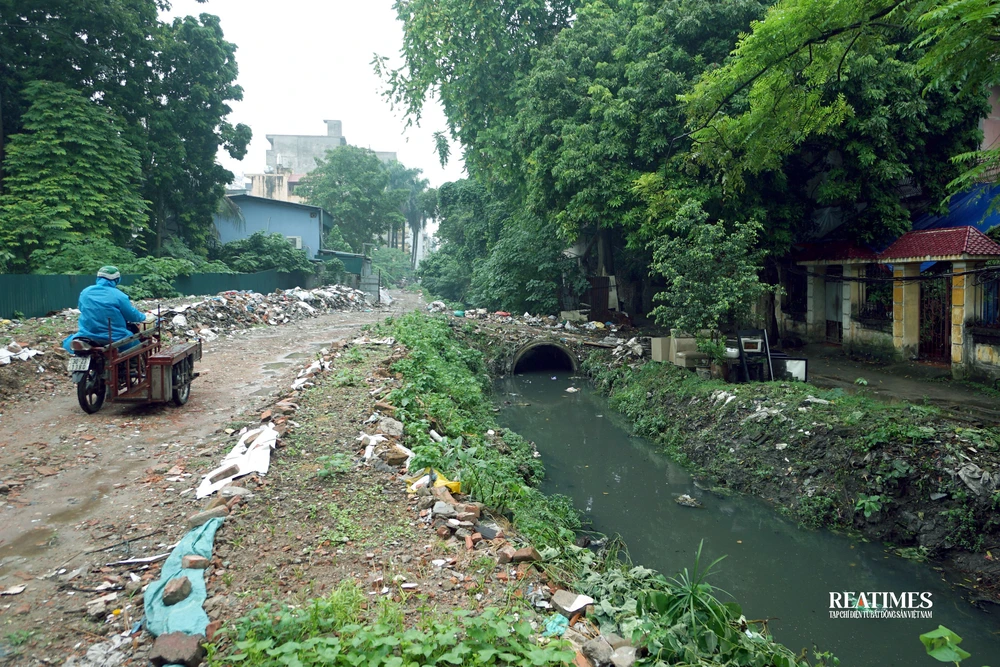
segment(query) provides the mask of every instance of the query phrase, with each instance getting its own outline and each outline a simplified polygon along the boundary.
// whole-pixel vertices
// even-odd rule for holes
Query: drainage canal
[[[694,553],[703,539],[702,565],[725,555],[710,581],[739,601],[747,618],[770,618],[769,627],[777,640],[797,651],[814,646],[834,652],[845,666],[910,667],[932,663],[917,636],[945,624],[963,638],[962,647],[972,653],[973,664],[990,664],[1000,653],[994,618],[970,606],[927,565],[903,560],[881,546],[825,531],[800,529],[763,501],[743,496],[717,496],[700,488],[685,470],[657,452],[649,442],[629,435],[624,417],[612,413],[606,400],[569,373],[548,371],[511,376],[497,382],[497,396],[510,401],[499,413],[501,423],[535,442],[546,466],[543,492],[569,495],[596,531],[623,536],[633,562],[654,568],[669,576],[693,565]],[[933,619],[830,619],[830,593],[839,591],[932,592]],[[673,500],[682,493],[697,497],[704,505],[699,509],[682,507]],[[564,391],[572,385],[582,388],[577,394]]]
[[[534,341],[519,348],[512,358],[511,367],[511,372],[515,373],[565,371],[572,372],[577,369],[577,363],[574,354],[567,348],[560,343],[553,341]]]

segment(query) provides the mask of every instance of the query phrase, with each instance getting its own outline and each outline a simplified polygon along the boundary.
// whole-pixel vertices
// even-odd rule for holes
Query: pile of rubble
[[[619,331],[622,327],[612,322],[603,322],[591,321],[574,323],[568,319],[561,319],[553,315],[533,315],[527,312],[520,316],[503,311],[490,312],[485,309],[452,310],[442,301],[435,301],[427,305],[427,310],[431,313],[450,313],[456,317],[508,324],[515,323],[534,327],[550,329],[559,329],[572,332],[590,332],[608,330],[615,332]]]
[[[366,293],[342,285],[333,285],[310,290],[299,288],[267,294],[252,292],[225,292],[190,303],[173,306],[160,311],[163,327],[170,331],[191,336],[199,335],[210,340],[221,334],[247,329],[258,324],[277,325],[307,318],[334,311],[370,311],[375,307]],[[150,309],[156,305],[140,304]]]

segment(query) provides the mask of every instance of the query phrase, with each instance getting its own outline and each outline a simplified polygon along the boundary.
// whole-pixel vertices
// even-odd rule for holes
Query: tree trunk
[[[413,232],[412,236],[413,238],[411,250],[411,268],[416,269],[417,263],[417,254],[418,234],[418,230],[415,226],[412,231]]]

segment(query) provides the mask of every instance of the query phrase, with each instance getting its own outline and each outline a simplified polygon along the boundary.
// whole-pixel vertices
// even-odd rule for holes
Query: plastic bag
[[[461,493],[460,481],[454,481],[450,480],[437,470],[427,467],[421,471],[414,473],[412,476],[404,478],[407,485],[407,493],[415,493],[420,488],[431,486],[436,487],[447,487],[451,493]]]

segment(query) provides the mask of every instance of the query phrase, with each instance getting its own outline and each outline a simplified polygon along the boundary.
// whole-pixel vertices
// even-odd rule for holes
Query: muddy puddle
[[[568,495],[597,532],[622,535],[632,560],[670,576],[684,568],[692,569],[698,544],[704,540],[703,565],[724,556],[710,582],[733,596],[749,619],[767,619],[775,638],[795,651],[815,646],[835,653],[845,667],[908,667],[936,663],[927,656],[917,636],[944,624],[963,637],[962,647],[971,653],[970,665],[994,664],[1000,652],[999,619],[967,604],[929,564],[906,561],[883,547],[826,531],[803,529],[780,515],[771,505],[750,497],[713,495],[647,441],[629,435],[625,419],[611,410],[605,399],[588,387],[585,380],[547,372],[509,377],[496,382],[496,400],[501,403],[500,422],[536,443],[547,469],[543,491]],[[932,618],[830,618],[830,592],[929,592],[933,598]],[[703,508],[682,507],[674,500],[685,493],[702,502]],[[579,393],[566,393],[569,386],[580,387]]]

